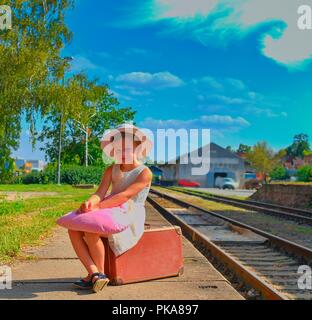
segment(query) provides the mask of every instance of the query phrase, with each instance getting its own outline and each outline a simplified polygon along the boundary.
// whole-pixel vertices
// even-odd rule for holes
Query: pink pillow
[[[128,211],[128,203],[125,203],[117,207],[96,210],[86,213],[77,213],[76,210],[67,214],[63,216],[57,220],[57,224],[68,229],[73,230],[86,232],[100,234],[104,236],[111,234],[117,233],[122,231],[128,227],[130,223]]]

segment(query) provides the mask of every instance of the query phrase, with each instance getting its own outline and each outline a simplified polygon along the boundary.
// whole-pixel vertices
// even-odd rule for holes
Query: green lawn
[[[0,192],[12,191],[17,192],[56,192],[56,195],[44,195],[34,198],[22,199],[22,194],[17,200],[11,201],[0,199],[0,263],[11,263],[16,258],[26,258],[21,253],[22,247],[39,244],[42,239],[51,233],[51,230],[56,226],[55,222],[57,218],[70,211],[76,208],[91,194],[96,190],[89,189],[87,190],[73,188],[70,186],[44,185],[0,185]]]

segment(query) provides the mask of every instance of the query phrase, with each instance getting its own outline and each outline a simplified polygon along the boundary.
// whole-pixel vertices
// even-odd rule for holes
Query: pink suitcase
[[[176,226],[172,226],[145,230],[141,238],[135,246],[116,258],[109,246],[107,238],[102,238],[106,249],[105,268],[105,272],[110,279],[113,285],[119,285],[156,279],[181,275],[183,272],[182,234],[180,227]]]

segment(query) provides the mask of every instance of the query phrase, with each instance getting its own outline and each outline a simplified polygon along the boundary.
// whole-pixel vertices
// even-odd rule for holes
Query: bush
[[[67,166],[69,167],[64,167],[61,174],[61,182],[67,184],[75,185],[76,184],[100,184],[104,169],[103,167],[95,167],[91,166],[87,167],[75,166]]]
[[[21,183],[24,184],[45,184],[49,183],[49,179],[45,172],[33,172],[22,176]]]
[[[271,179],[274,180],[285,180],[289,178],[289,176],[286,169],[282,166],[278,166],[274,168],[270,174]]]
[[[86,167],[80,166],[66,165],[61,168],[61,183],[64,184],[76,185],[77,184],[99,184],[103,175],[104,167],[96,167],[92,166]],[[27,184],[43,184],[56,183],[57,172],[57,168],[53,167],[47,167],[45,171],[39,172],[33,172],[23,176],[19,177],[20,183]]]
[[[297,173],[298,181],[305,182],[311,182],[312,180],[312,166],[307,166],[309,165],[305,166],[304,166],[299,169],[298,169]]]

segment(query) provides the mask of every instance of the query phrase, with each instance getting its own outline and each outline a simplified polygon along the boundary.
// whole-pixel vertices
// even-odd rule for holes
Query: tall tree
[[[120,108],[118,100],[111,94],[106,86],[98,85],[96,80],[88,80],[85,75],[80,74],[74,76],[68,80],[66,86],[69,97],[74,96],[69,102],[67,107],[63,105],[64,115],[63,119],[64,123],[62,162],[64,164],[76,164],[81,165],[85,163],[86,145],[86,136],[83,130],[88,129],[88,163],[92,165],[98,165],[103,164],[102,153],[100,146],[100,139],[105,130],[110,127],[115,126],[125,121],[133,120],[135,113],[130,107]],[[44,144],[42,149],[46,154],[46,160],[53,162],[57,160],[60,123],[59,112],[51,112],[46,118],[40,139]]]
[[[12,8],[13,19],[12,30],[0,30],[0,120],[0,140],[6,151],[0,154],[2,163],[8,161],[12,149],[18,149],[21,129],[21,115],[23,111],[30,126],[30,132],[34,140],[36,125],[35,119],[38,114],[46,114],[50,107],[50,99],[52,95],[53,83],[57,82],[62,76],[66,67],[60,56],[60,51],[71,38],[71,34],[65,24],[64,17],[66,10],[72,6],[73,0],[34,0],[30,1],[14,0],[2,0],[0,5],[8,5]]]
[[[309,141],[309,136],[306,134],[300,133],[302,134],[295,135],[293,141],[293,142],[287,149],[287,155],[295,157],[303,158],[305,154],[305,152],[307,152],[311,151]]]
[[[248,153],[250,152],[252,148],[249,146],[244,144],[240,144],[237,150],[238,153]]]
[[[255,168],[258,172],[262,174],[263,178],[263,182],[267,182],[267,178],[269,174],[273,169],[280,161],[285,154],[285,150],[281,150],[276,153],[268,146],[267,142],[263,141],[257,143],[247,155],[247,158],[251,164],[253,168]]]

